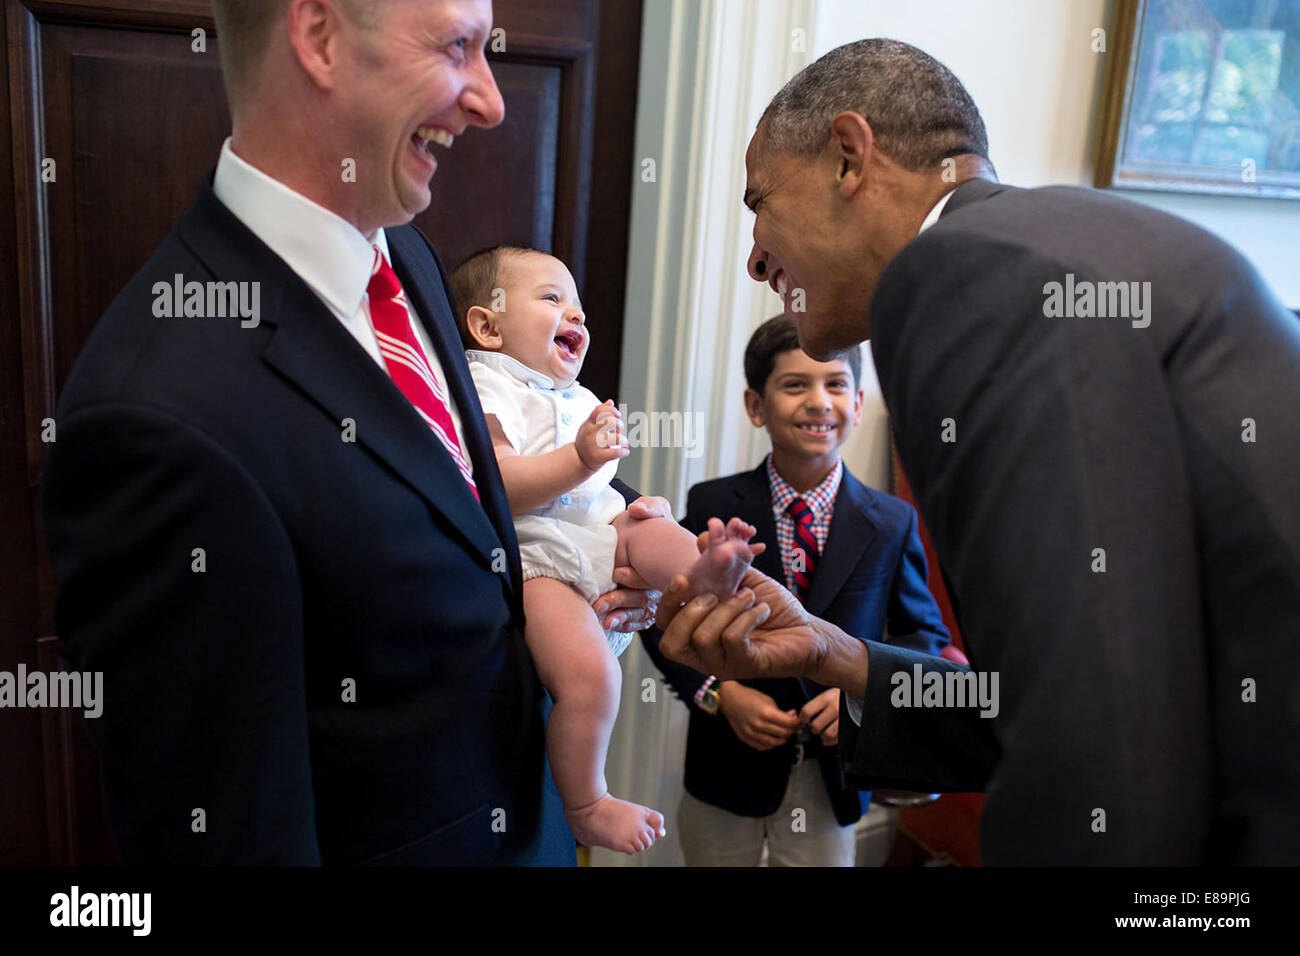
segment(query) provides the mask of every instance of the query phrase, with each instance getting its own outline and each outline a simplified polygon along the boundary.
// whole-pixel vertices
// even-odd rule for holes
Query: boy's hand
[[[630,452],[627,440],[622,428],[621,417],[612,400],[607,400],[594,409],[587,419],[580,427],[574,443],[579,457],[584,467],[593,472],[597,471],[607,462],[626,457]]]
[[[838,742],[838,729],[840,706],[840,689],[831,688],[814,697],[804,704],[799,713],[800,720],[807,724],[810,730],[820,738],[822,744],[827,747],[834,747]]]
[[[719,713],[724,716],[739,739],[751,748],[761,751],[770,750],[785,743],[799,728],[802,722],[793,711],[781,711],[769,695],[734,681],[725,681],[718,687]]]

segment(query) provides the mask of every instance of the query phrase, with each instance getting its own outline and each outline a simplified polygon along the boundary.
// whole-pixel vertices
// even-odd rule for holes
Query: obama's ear
[[[831,153],[835,166],[837,188],[842,198],[849,198],[865,185],[869,176],[870,163],[874,149],[874,135],[869,123],[862,115],[853,111],[844,111],[835,116],[831,123],[831,132],[827,148]]]
[[[466,325],[471,337],[477,344],[480,349],[487,351],[496,351],[502,348],[503,342],[499,327],[497,314],[480,306],[473,306],[468,311],[466,317]]]

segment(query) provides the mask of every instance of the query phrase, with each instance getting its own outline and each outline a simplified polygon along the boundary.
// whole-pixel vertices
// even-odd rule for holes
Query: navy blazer
[[[446,274],[429,240],[413,226],[386,230],[394,268],[428,332],[459,410],[482,505],[408,400],[305,283],[214,196],[209,178],[189,209],[97,324],[62,391],[43,487],[44,520],[58,585],[57,627],[80,668],[104,672],[104,715],[87,723],[102,756],[107,811],[122,858],[129,864],[468,864],[573,863],[573,843],[543,761],[545,696],[524,642],[520,564],[508,503],[452,316]],[[244,329],[237,318],[155,318],[152,287],[179,274],[188,280],[261,282],[261,323]]]
[[[927,583],[927,571],[913,507],[900,499],[866,487],[845,468],[837,496],[830,531],[805,604],[808,611],[861,639],[880,639],[928,654],[938,654],[950,639]],[[645,648],[690,711],[684,786],[696,798],[742,816],[768,816],[778,809],[786,791],[795,747],[794,738],[782,746],[761,752],[740,741],[723,715],[709,716],[694,704],[694,696],[706,676],[664,657],[659,650],[660,631],[652,629],[641,634]],[[683,526],[695,533],[706,530],[708,519],[738,517],[758,528],[755,540],[767,543],[768,549],[754,560],[756,568],[779,582],[785,582],[765,463],[752,471],[697,484],[689,493]],[[846,787],[835,748],[825,748],[818,741],[813,746],[839,824],[854,824],[869,805],[870,794]],[[826,688],[806,679],[746,679],[742,683],[770,695],[782,710],[797,709]]]

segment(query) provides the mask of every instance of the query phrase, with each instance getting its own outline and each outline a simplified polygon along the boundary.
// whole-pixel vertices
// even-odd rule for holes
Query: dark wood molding
[[[642,0],[608,0],[600,5],[599,48],[602,54],[596,64],[593,155],[591,165],[589,233],[594,238],[587,247],[585,269],[585,297],[607,313],[594,318],[613,320],[601,323],[601,336],[593,338],[590,353],[583,370],[583,383],[598,396],[618,398],[623,341],[626,322],[626,281],[629,249],[628,236],[636,164],[635,149],[641,28],[643,8]]]
[[[42,114],[43,91],[39,44],[40,26],[33,14],[16,2],[7,7],[9,91],[18,272],[17,283],[22,344],[27,473],[29,488],[37,487],[45,450],[41,438],[41,420],[53,416],[54,403],[49,224],[46,184],[41,181],[41,164],[46,155],[43,123],[38,119]]]
[[[195,27],[214,29],[210,0],[16,0],[39,17],[62,22],[189,30]]]
[[[41,713],[43,763],[46,800],[46,823],[49,839],[50,862],[56,865],[69,865],[78,859],[72,788],[73,770],[71,754],[68,745],[73,733],[69,711],[65,709],[44,709]],[[37,664],[40,670],[47,672],[66,668],[66,659],[57,636],[47,635],[37,640]]]
[[[509,31],[504,52],[489,54],[490,61],[553,66],[561,70],[561,121],[558,133],[554,231],[551,239],[553,251],[568,263],[579,287],[585,287],[585,256],[588,228],[586,212],[590,195],[588,174],[593,123],[589,120],[594,94],[593,45],[590,41],[523,32]]]

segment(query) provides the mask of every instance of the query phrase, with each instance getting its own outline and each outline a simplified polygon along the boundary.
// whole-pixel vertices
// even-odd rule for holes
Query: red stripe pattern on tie
[[[433,372],[411,326],[405,294],[392,267],[376,245],[374,263],[368,289],[371,319],[380,351],[390,376],[432,430],[460,470],[476,500],[479,496],[469,463],[462,449],[449,411],[446,393]]]
[[[808,594],[820,555],[817,541],[812,528],[813,514],[809,506],[802,497],[798,497],[789,505],[789,511],[794,521],[794,549],[793,574],[796,595],[802,603]]]

